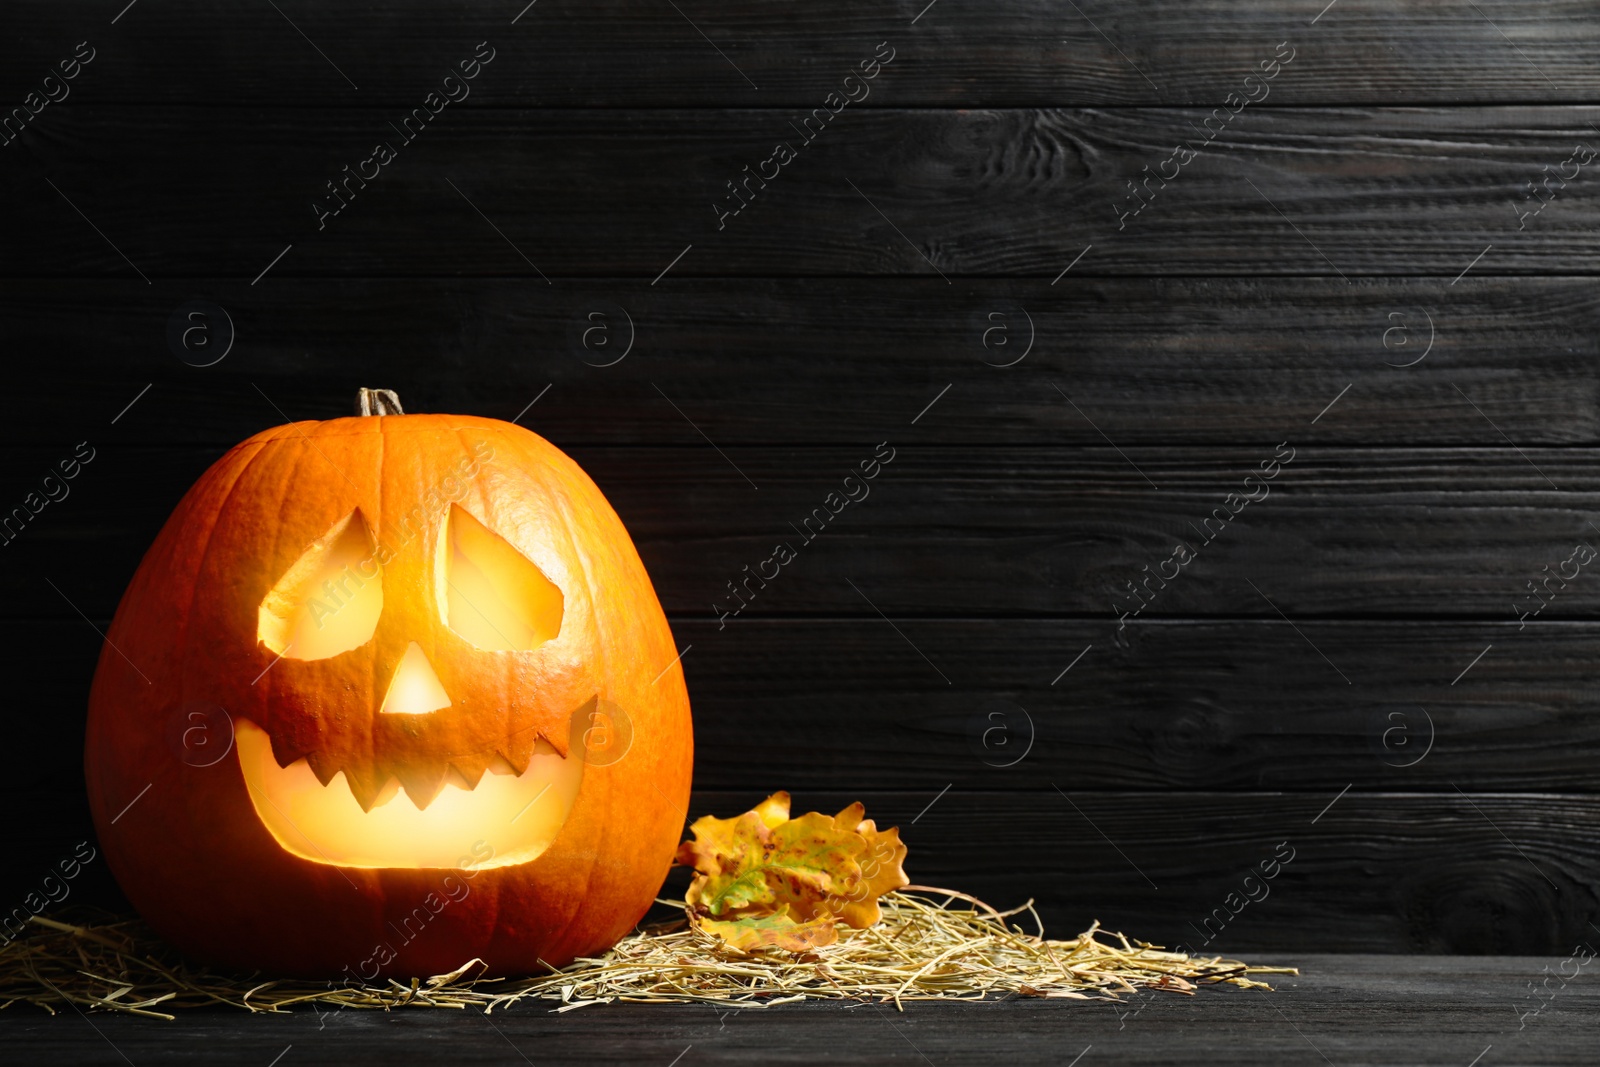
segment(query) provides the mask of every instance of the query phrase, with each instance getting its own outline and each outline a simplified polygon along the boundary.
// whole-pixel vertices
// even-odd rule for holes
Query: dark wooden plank
[[[1157,994],[1120,1005],[1026,999],[978,1004],[909,1002],[903,1012],[858,1003],[804,1004],[729,1012],[710,1007],[615,1004],[556,1016],[537,1003],[497,1010],[493,1029],[466,1012],[418,1009],[390,1012],[344,1012],[322,1019],[308,1011],[286,1016],[186,1013],[172,1024],[102,1014],[91,1025],[70,1012],[52,1018],[10,1011],[0,1021],[0,1034],[28,1062],[102,1062],[122,1050],[134,1062],[182,1062],[202,1048],[210,1062],[260,1065],[293,1043],[292,1056],[351,1064],[430,1063],[475,1065],[506,1062],[508,1042],[543,1064],[666,1063],[678,1055],[687,1063],[814,1064],[823,1049],[830,1062],[863,1064],[935,1063],[942,1066],[1065,1062],[1085,1053],[1084,1063],[1158,1065],[1222,1062],[1258,1067],[1315,1061],[1319,1048],[1342,1067],[1404,1063],[1460,1067],[1490,1045],[1519,1062],[1584,1065],[1592,1060],[1593,988],[1575,980],[1520,1033],[1512,1013],[1487,1010],[1566,959],[1299,954],[1261,957],[1259,962],[1301,967],[1301,976],[1274,976],[1274,993],[1208,987],[1193,998]]]
[[[975,448],[906,443],[932,431],[929,417],[915,428],[902,410],[899,427],[883,425],[856,447],[712,449],[685,421],[676,447],[572,447],[570,453],[595,479],[631,530],[667,610],[692,618],[804,614],[873,615],[852,580],[881,612],[917,615],[1084,616],[1110,634],[1124,611],[1133,619],[1224,615],[1372,617],[1401,614],[1490,618],[1498,622],[1596,616],[1600,601],[1580,544],[1600,551],[1600,458],[1593,449],[1323,449],[1296,444],[1295,425],[1257,447]],[[30,491],[43,508],[3,549],[11,565],[0,572],[0,614],[73,618],[75,612],[39,582],[46,573],[90,616],[105,617],[166,517],[219,450],[195,446],[101,446],[73,482],[44,481],[66,447],[13,449],[0,462],[11,506],[22,507]],[[701,429],[717,440],[715,408],[685,399]],[[893,459],[865,481],[858,466],[880,454]],[[796,555],[788,564],[768,563],[781,543]],[[57,503],[42,502],[50,485],[69,494]]]
[[[889,788],[924,791],[1074,788],[1113,791],[1284,790],[1331,794],[1348,785],[1366,789],[1595,792],[1600,746],[1600,629],[1593,623],[1551,623],[1518,635],[1514,624],[1301,621],[1298,632],[1280,620],[1137,624],[1120,637],[1103,622],[898,620],[898,630],[878,618],[740,623],[719,632],[714,622],[675,620],[696,721],[697,781],[704,788]],[[13,749],[31,754],[10,772],[14,789],[50,791],[80,780],[83,716],[100,638],[87,622],[74,620],[0,623],[13,663],[28,665],[23,704],[50,712],[16,716],[8,734]],[[56,595],[41,581],[36,600]]]
[[[822,791],[793,782],[740,791],[697,790],[685,815],[737,815],[783,784],[790,785],[795,811],[836,811],[858,798],[879,824],[899,826],[909,849],[906,871],[917,883],[960,889],[1003,907],[1033,899],[1046,929],[1066,938],[1095,922],[1143,939],[1205,952],[1320,951],[1563,953],[1591,933],[1600,867],[1600,798],[1551,794],[1349,793],[1102,793],[1063,782],[1061,791],[964,792],[934,780],[917,792],[876,792],[863,783],[846,790]],[[47,864],[70,852],[84,828],[62,825],[57,847],[41,852]],[[665,891],[682,891],[688,872],[670,874]],[[29,881],[35,871],[12,864],[9,880]],[[1249,904],[1228,896],[1254,894]]]
[[[1108,794],[1081,790],[1070,780],[1042,792],[950,792],[928,807],[944,784],[934,781],[922,792],[874,796],[858,786],[833,793],[793,789],[796,810],[835,810],[859,796],[882,825],[899,825],[910,850],[909,870],[921,884],[948,886],[1010,905],[1032,896],[1047,928],[1066,936],[1096,921],[1160,943],[1226,952],[1256,949],[1529,953],[1563,953],[1590,934],[1600,865],[1600,798],[1555,795],[1363,793],[1252,793]],[[1262,900],[1203,926],[1232,890],[1276,856],[1282,864]],[[758,802],[768,790],[716,793],[701,788],[691,802],[692,813],[734,814]]]
[[[109,26],[120,5],[104,15],[36,0],[7,7],[7,98],[19,99],[87,36],[101,53],[73,87],[72,99],[174,103],[199,98],[220,103],[325,106],[332,102],[411,107],[483,39],[500,53],[474,84],[466,105],[616,106],[721,105],[735,98],[770,106],[813,106],[884,39],[897,49],[896,61],[880,80],[883,99],[903,105],[1217,103],[1285,39],[1298,48],[1296,63],[1274,82],[1271,98],[1288,102],[1487,102],[1600,99],[1600,81],[1590,60],[1598,33],[1588,5],[1568,0],[1530,7],[1494,0],[1464,11],[1419,0],[1385,4],[1345,0],[1312,25],[1318,6],[1274,0],[1249,6],[1160,0],[1132,4],[1093,0],[1071,7],[1040,0],[1005,0],[977,6],[909,0],[865,8],[840,1],[780,7],[758,3],[665,5],[609,0],[580,4],[496,4],[400,2],[357,11],[298,2],[217,8],[198,0],[136,7]]]
[[[1035,896],[1047,927],[1076,930],[1098,918],[1114,929],[1136,929],[1152,940],[1228,952],[1267,947],[1304,950],[1335,945],[1347,951],[1561,952],[1586,935],[1596,904],[1593,886],[1600,867],[1600,800],[1551,796],[1347,794],[1314,824],[1336,795],[1199,793],[1156,797],[1079,792],[1062,782],[1068,793],[947,794],[907,834],[919,879],[939,886],[958,878],[964,888],[991,900]],[[1285,866],[1256,915],[1248,907],[1207,943],[1203,920],[1285,841],[1295,860]],[[884,811],[882,818],[903,824],[926,799],[905,797],[901,814]]]
[[[1589,624],[1555,624],[1518,636],[1514,626],[1430,623],[1300,623],[1299,632],[1280,621],[1137,625],[1119,638],[1108,625],[1078,623],[902,620],[897,631],[883,620],[754,623],[718,632],[713,624],[674,623],[681,642],[695,646],[684,660],[696,711],[699,781],[758,789],[777,781],[937,789],[950,782],[971,789],[1229,789],[1336,790],[1358,782],[1361,788],[1593,790],[1600,739],[1594,704],[1600,638]],[[751,744],[760,743],[762,759],[751,764]]]
[[[505,279],[280,279],[255,286],[210,280],[17,280],[0,290],[0,322],[6,344],[34,374],[28,400],[0,423],[0,441],[21,445],[109,437],[116,442],[232,444],[275,420],[344,416],[357,386],[380,381],[398,389],[409,409],[517,418],[564,445],[677,443],[692,432],[665,393],[723,446],[778,443],[839,444],[896,434],[948,385],[951,390],[917,423],[912,440],[1019,444],[1136,445],[1273,443],[1292,433],[1296,443],[1505,445],[1600,444],[1599,296],[1585,278],[1492,278],[1451,286],[1447,279],[1362,279],[1350,287],[1297,278],[1171,279],[1068,277],[1053,287],[1005,280],[873,279],[703,279],[653,287],[645,280],[604,279],[552,287]],[[221,316],[186,321],[188,345],[167,336],[175,312],[202,297],[227,311],[233,347],[219,363],[197,370],[229,343]],[[151,391],[111,429],[107,424],[152,382]],[[1348,385],[1351,391],[1313,425],[1310,420]]]
[[[1075,274],[1296,274],[1326,276],[1332,286],[1360,274],[1482,275],[1594,271],[1600,252],[1588,237],[1600,222],[1593,187],[1594,107],[1376,108],[1245,108],[1200,155],[1136,198],[1128,183],[1161,166],[1206,117],[1201,110],[875,110],[841,114],[809,142],[781,111],[675,109],[590,112],[483,109],[442,113],[409,145],[381,112],[328,109],[139,108],[86,103],[60,115],[49,138],[20,146],[0,185],[15,218],[0,269],[5,275],[219,276],[268,285],[296,275],[517,275],[531,280],[623,274],[673,285],[687,277],[737,275],[1028,274],[1043,288],[1091,245]],[[370,155],[376,141],[400,142],[337,216],[326,184]],[[741,215],[728,184],[775,155],[777,141],[797,155],[751,183]],[[1525,187],[1559,171],[1542,214],[1519,221],[1519,212],[1542,204]]]
[[[186,1062],[202,1053],[208,1063],[264,1064],[293,1044],[284,1060],[354,1064],[504,1064],[514,1048],[539,1064],[682,1063],[772,1063],[808,1067],[824,1054],[829,1062],[855,1064],[933,1063],[945,1067],[1070,1062],[1148,1067],[1211,1063],[1264,1067],[1317,1062],[1319,1050],[1341,1067],[1399,1064],[1461,1067],[1493,1045],[1488,1063],[1523,1062],[1580,1066],[1592,1063],[1594,984],[1575,979],[1520,1031],[1506,1000],[1527,1005],[1526,983],[1557,971],[1568,956],[1492,958],[1302,954],[1253,957],[1251,961],[1302,968],[1300,976],[1273,976],[1274,992],[1203,988],[1194,998],[1157,994],[1117,1004],[1023,999],[976,1004],[908,1002],[903,1011],[857,1003],[802,1004],[730,1012],[711,1007],[616,1004],[557,1015],[535,1002],[495,1011],[492,1028],[469,1012],[421,1009],[386,1012],[342,1012],[323,1019],[308,1010],[285,1016],[188,1012],[172,1023],[100,1014],[91,1024],[69,1012],[52,1018],[13,1009],[0,1018],[0,1033],[18,1057],[34,1063],[111,1062],[120,1050],[133,1062]]]

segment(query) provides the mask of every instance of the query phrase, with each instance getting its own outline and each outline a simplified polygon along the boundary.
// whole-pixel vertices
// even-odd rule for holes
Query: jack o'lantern
[[[359,417],[277,426],[229,450],[186,494],[145,556],[119,606],[100,658],[90,699],[85,766],[91,804],[102,847],[123,891],[146,920],[177,947],[205,961],[278,973],[358,977],[440,974],[478,956],[497,974],[531,973],[610,946],[643,916],[673,858],[688,800],[693,745],[686,687],[666,619],[627,531],[595,485],[567,455],[523,427],[479,417],[402,414],[392,392],[363,390]]]

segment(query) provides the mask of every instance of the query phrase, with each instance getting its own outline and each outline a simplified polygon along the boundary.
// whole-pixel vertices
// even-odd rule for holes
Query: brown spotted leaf
[[[902,866],[908,849],[899,839],[898,828],[878,831],[873,820],[862,818],[864,807],[858,801],[840,812],[835,818],[836,826],[852,829],[864,838],[868,846],[866,851],[858,860],[863,876],[854,889],[830,905],[841,921],[854,928],[863,928],[876,924],[882,916],[877,898],[910,882]]]
[[[868,851],[864,836],[837,825],[835,819],[815,812],[789,820],[787,794],[779,793],[745,814],[727,820],[706,815],[691,826],[695,839],[680,846],[679,860],[694,867],[699,874],[688,890],[686,902],[698,911],[717,918],[748,911],[774,913],[786,904],[795,906],[797,918],[810,919],[824,902],[855,890],[863,877],[857,859]]]
[[[906,851],[895,829],[879,832],[858,802],[833,817],[814,812],[790,820],[788,794],[780,791],[744,814],[728,820],[705,816],[691,826],[694,838],[681,844],[676,861],[697,871],[685,898],[698,924],[741,950],[774,946],[795,952],[833,941],[835,921],[865,928],[879,920],[878,896],[908,883],[902,866]]]
[[[699,928],[718,937],[731,948],[747,953],[768,949],[776,949],[801,954],[837,941],[837,930],[831,914],[824,912],[821,917],[805,921],[797,921],[786,905],[775,913],[751,915],[729,920],[719,920],[697,917],[696,924]]]

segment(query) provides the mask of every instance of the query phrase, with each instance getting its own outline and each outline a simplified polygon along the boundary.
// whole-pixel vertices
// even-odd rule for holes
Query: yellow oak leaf
[[[774,828],[789,820],[791,797],[786,791],[779,791],[760,803],[752,810],[768,828]]]
[[[863,928],[876,924],[882,916],[877,900],[883,894],[908,884],[910,880],[902,867],[908,848],[899,840],[898,827],[879,832],[873,820],[863,818],[864,806],[858,801],[835,816],[835,826],[852,829],[866,840],[869,849],[858,861],[863,875],[857,887],[831,906],[841,921],[854,928]]]
[[[780,792],[745,814],[729,819],[704,816],[690,827],[695,839],[680,846],[679,861],[695,868],[699,875],[690,885],[685,901],[698,911],[716,917],[752,910],[774,912],[785,905],[795,905],[798,918],[810,919],[822,903],[857,888],[862,872],[856,859],[868,850],[863,836],[835,825],[835,819],[815,812],[791,820],[788,816],[788,795]]]
[[[746,916],[732,920],[697,919],[696,924],[699,928],[718,937],[730,947],[747,953],[768,949],[776,949],[796,953],[804,953],[836,942],[838,935],[831,913],[806,921],[798,921],[786,905],[775,913]]]
[[[790,795],[779,791],[745,814],[727,820],[707,815],[692,824],[693,839],[681,844],[676,861],[697,871],[684,898],[697,924],[742,951],[773,947],[798,951],[833,942],[836,921],[858,928],[872,925],[880,919],[879,896],[908,882],[902,865],[907,851],[896,830],[879,831],[858,802],[832,817],[816,812],[789,819]]]

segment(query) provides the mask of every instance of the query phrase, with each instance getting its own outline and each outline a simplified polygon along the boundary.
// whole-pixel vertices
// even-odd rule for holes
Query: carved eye
[[[290,659],[309,660],[325,659],[359,647],[372,639],[383,605],[381,568],[375,553],[375,542],[360,509],[356,509],[311,544],[270,590],[258,609],[258,638],[276,654]]]
[[[564,599],[561,590],[529,559],[459,506],[452,503],[440,541],[440,571],[447,585],[440,602],[445,605],[445,621],[451,630],[477,648],[485,650],[530,651],[556,637],[562,624]]]

